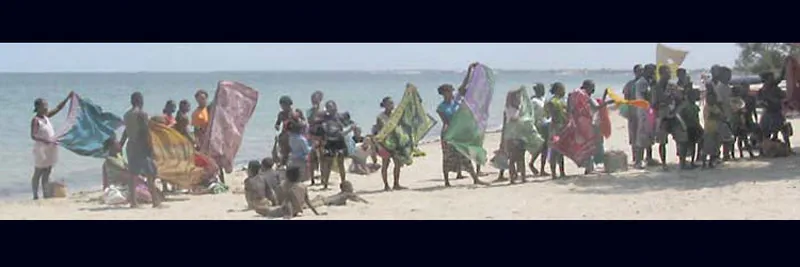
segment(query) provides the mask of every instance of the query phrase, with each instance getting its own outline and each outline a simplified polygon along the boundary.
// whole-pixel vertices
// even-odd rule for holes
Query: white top
[[[535,98],[531,99],[533,106],[534,113],[534,117],[535,121],[537,124],[546,122],[545,121],[545,116],[544,103],[543,99],[538,98]]]
[[[52,167],[57,162],[58,156],[58,148],[56,144],[52,143],[47,143],[37,140],[34,145],[33,151],[36,168],[43,168]],[[38,128],[33,134],[36,139],[56,141],[56,136],[54,128],[50,121],[47,117],[42,118],[36,117],[35,118]]]
[[[35,117],[37,123],[38,129],[34,134],[37,139],[48,140],[55,140],[55,131],[48,117],[43,118]]]

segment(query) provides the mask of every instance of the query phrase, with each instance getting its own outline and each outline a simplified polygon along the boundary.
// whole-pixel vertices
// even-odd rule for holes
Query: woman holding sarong
[[[466,169],[473,178],[475,184],[487,185],[487,183],[480,181],[477,173],[473,167],[469,158],[459,152],[453,147],[449,145],[442,136],[441,140],[443,155],[443,173],[445,181],[445,186],[451,186],[449,182],[449,173],[454,172],[458,173],[462,170]],[[443,101],[438,105],[437,112],[443,124],[442,129],[442,134],[446,133],[450,122],[450,120],[457,111],[459,109],[460,103],[455,100],[453,85],[445,84],[438,87],[438,93],[443,97]]]
[[[49,178],[53,167],[58,159],[58,147],[55,129],[50,120],[50,118],[58,114],[66,104],[69,99],[74,95],[71,91],[66,98],[61,102],[57,106],[54,110],[49,110],[47,101],[41,98],[36,99],[34,103],[34,109],[35,115],[31,122],[31,129],[30,133],[31,139],[35,141],[33,149],[35,168],[32,180],[33,199],[38,201],[38,189],[41,180],[42,189],[44,197],[48,198],[50,194],[47,189],[49,182]]]
[[[582,84],[582,86],[571,93],[568,100],[568,108],[570,112],[571,120],[574,124],[578,141],[574,143],[569,152],[573,154],[573,159],[585,168],[585,175],[594,172],[594,165],[603,162],[603,140],[600,129],[598,112],[609,103],[604,100],[600,103],[591,97],[595,90],[595,83],[591,80],[585,80]],[[579,140],[586,140],[583,144]]]

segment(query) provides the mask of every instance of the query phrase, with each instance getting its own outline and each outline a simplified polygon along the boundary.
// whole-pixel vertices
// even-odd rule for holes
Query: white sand
[[[401,183],[411,189],[404,191],[382,192],[383,187],[379,173],[366,176],[351,175],[347,177],[371,204],[354,203],[344,207],[319,208],[329,214],[325,216],[313,216],[309,210],[302,219],[407,219],[411,220],[440,219],[800,219],[800,211],[796,208],[800,202],[800,181],[797,170],[798,158],[744,160],[725,164],[716,170],[703,170],[662,172],[657,168],[611,175],[578,176],[583,171],[568,161],[566,174],[573,175],[567,180],[552,181],[547,178],[536,178],[534,182],[518,185],[496,184],[490,187],[472,187],[470,179],[453,181],[453,188],[443,188],[440,145],[432,142],[421,147],[428,155],[403,170]],[[76,194],[67,199],[0,203],[0,219],[231,219],[235,220],[262,219],[253,212],[240,212],[245,206],[243,195],[234,193],[198,196],[171,196],[168,209],[153,209],[148,206],[133,210],[126,207],[110,207],[93,200],[100,196],[99,192]],[[606,150],[623,150],[628,153],[626,121],[619,117],[613,117],[613,135],[606,143]],[[228,181],[234,192],[241,191],[243,172],[238,172]],[[489,134],[485,143],[488,152],[494,151],[499,142],[499,134]],[[481,178],[487,181],[496,179],[497,171],[487,165],[483,171],[491,174]],[[311,187],[311,196],[336,193],[335,191],[319,192],[317,187]],[[670,144],[669,163],[676,163],[674,145]],[[798,144],[800,140],[794,138],[791,142]],[[800,121],[794,120],[793,125],[800,125]],[[338,175],[330,180],[338,182]]]

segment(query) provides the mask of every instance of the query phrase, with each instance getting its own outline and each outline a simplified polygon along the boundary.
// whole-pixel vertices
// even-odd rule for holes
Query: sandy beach
[[[472,186],[470,179],[455,180],[452,188],[444,188],[441,170],[441,152],[439,142],[421,145],[421,149],[427,153],[426,157],[416,159],[414,164],[403,169],[401,183],[410,190],[384,192],[379,172],[367,176],[347,175],[357,190],[370,204],[351,203],[344,207],[319,208],[328,215],[315,217],[309,210],[301,220],[386,220],[513,219],[793,219],[800,219],[800,210],[796,207],[800,200],[800,176],[797,157],[774,159],[742,160],[726,163],[715,170],[700,170],[663,172],[658,168],[642,171],[587,176],[570,161],[566,163],[568,179],[553,181],[546,177],[528,178],[529,183],[514,185],[499,183],[489,187]],[[130,209],[126,206],[106,206],[99,201],[100,192],[84,192],[73,194],[70,198],[39,201],[17,201],[0,203],[0,219],[89,220],[203,220],[265,220],[252,211],[242,212],[246,205],[242,192],[244,172],[239,171],[227,178],[232,191],[224,194],[195,196],[183,195],[169,196],[168,209],[153,209],[148,206],[138,209]],[[626,121],[614,112],[612,116],[613,134],[605,143],[606,150],[622,150],[628,153]],[[484,146],[490,153],[498,147],[500,134],[488,134]],[[488,173],[482,179],[489,181],[496,179],[497,169],[484,165],[483,172]],[[335,194],[334,190],[320,192],[319,187],[310,187],[310,196]],[[674,145],[670,143],[669,160],[674,170],[676,161]],[[791,142],[798,144],[800,140],[795,136]],[[800,121],[793,119],[793,125],[800,125]]]

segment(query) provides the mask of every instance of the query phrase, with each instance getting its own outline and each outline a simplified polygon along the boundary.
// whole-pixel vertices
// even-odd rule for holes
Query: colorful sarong
[[[447,130],[443,135],[443,139],[448,145],[474,162],[480,165],[486,164],[487,159],[487,155],[486,151],[483,147],[484,135],[488,122],[489,114],[489,108],[494,90],[494,84],[493,71],[488,67],[484,65],[478,65],[473,69],[466,88],[467,92],[463,103],[452,117]]]
[[[199,184],[204,176],[205,172],[204,168],[196,166],[195,150],[193,145],[189,139],[176,130],[159,121],[159,117],[153,117],[149,123],[154,162],[158,170],[158,175],[161,179],[183,187],[188,187]]]
[[[204,140],[198,140],[200,147],[200,151],[212,158],[216,163],[228,173],[233,172],[233,162],[242,141],[244,132],[246,125],[254,112],[258,101],[258,91],[240,83],[229,81],[219,81],[213,104],[209,112],[210,122]]]
[[[592,124],[592,113],[590,101],[595,101],[590,96],[580,89],[577,89],[569,95],[568,101],[570,108],[569,121],[562,131],[553,137],[553,143],[552,148],[571,159],[579,166],[584,166],[588,159],[596,153],[596,147],[598,142],[602,140],[599,132]]]
[[[533,104],[524,87],[513,91],[510,93],[518,92],[520,99],[519,119],[515,121],[504,122],[502,135],[505,140],[519,140],[523,142],[525,150],[531,153],[538,153],[543,148],[544,140],[538,132],[537,130],[534,111]]]
[[[392,113],[389,119],[378,134],[373,139],[395,159],[399,160],[401,164],[409,165],[413,163],[413,155],[417,145],[437,123],[435,119],[425,111],[424,105],[416,87],[412,84],[408,84],[403,97]]]
[[[75,93],[71,99],[66,123],[63,132],[58,139],[61,146],[79,155],[98,158],[102,158],[106,156],[107,152],[104,148],[104,144],[106,140],[115,135],[115,131],[124,125],[121,118],[109,112],[104,112],[100,106],[94,104],[88,99],[82,99]]]

